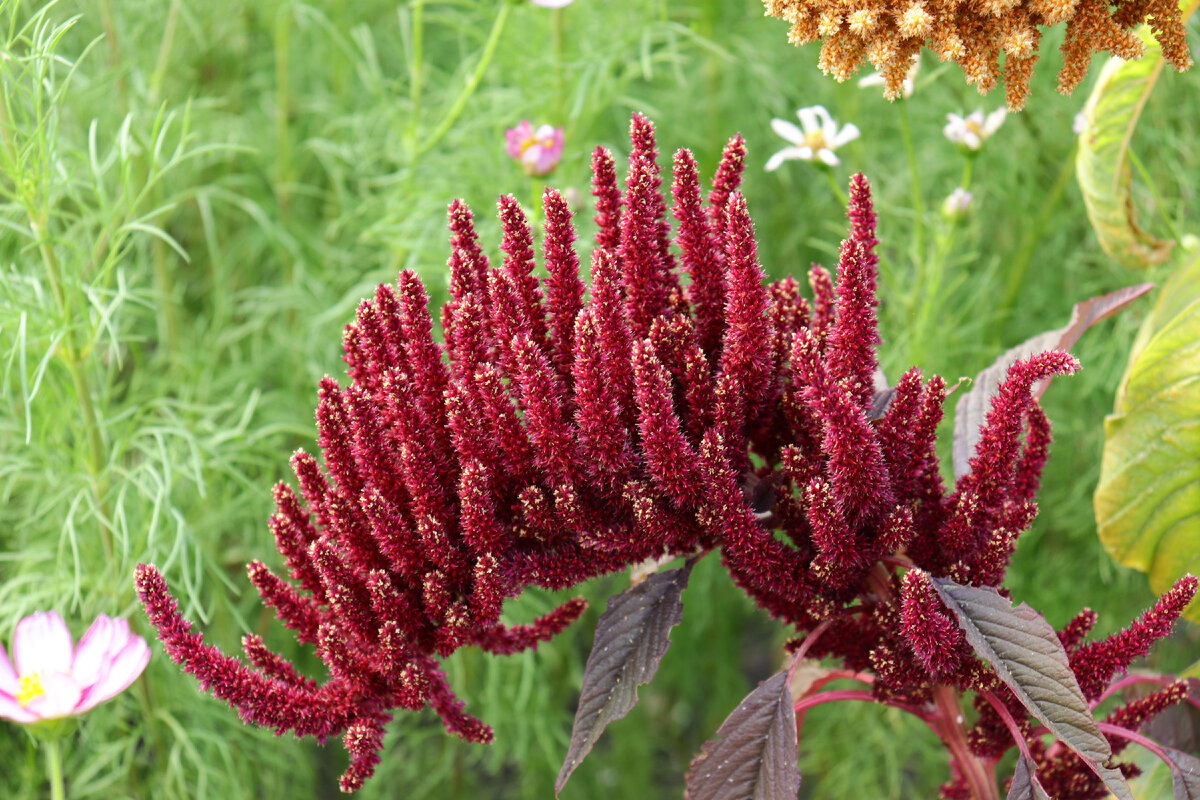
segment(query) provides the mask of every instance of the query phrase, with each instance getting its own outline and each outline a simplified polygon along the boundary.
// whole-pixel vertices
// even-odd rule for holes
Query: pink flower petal
[[[77,646],[71,672],[79,683],[86,689],[98,683],[107,671],[111,655],[124,646],[129,636],[128,623],[124,620],[114,620],[101,613],[80,640]]]
[[[141,674],[149,662],[151,653],[150,648],[142,637],[131,635],[126,645],[117,653],[113,654],[109,670],[97,685],[91,687],[79,704],[77,714],[85,711],[119,694],[131,685]]]
[[[16,701],[14,697],[6,692],[0,691],[0,718],[4,718],[22,724],[28,723],[36,721],[38,717]]]
[[[73,642],[70,632],[62,618],[56,611],[46,612],[37,612],[23,619],[18,623],[13,640],[13,660],[19,675],[58,673],[70,672],[73,658]]]
[[[82,689],[71,675],[63,673],[52,672],[39,674],[44,693],[30,700],[26,707],[28,711],[42,719],[58,718],[76,713],[76,708],[82,695]]]
[[[0,693],[5,693],[12,696],[18,691],[19,683],[18,677],[2,645],[0,645]]]

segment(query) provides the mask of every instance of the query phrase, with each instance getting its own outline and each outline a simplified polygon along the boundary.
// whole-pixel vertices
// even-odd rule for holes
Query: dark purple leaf
[[[637,703],[637,687],[651,680],[668,648],[670,631],[682,618],[681,594],[686,586],[694,562],[690,560],[681,568],[652,574],[642,582],[609,599],[606,610],[597,623],[593,647],[586,662],[578,705],[567,755],[556,781],[556,795],[561,792],[571,774],[590,751],[608,724],[627,715]]]
[[[1200,800],[1200,760],[1186,753],[1168,748],[1163,748],[1168,758],[1167,763],[1171,769],[1174,800]]]
[[[1013,691],[1033,716],[1042,722],[1052,734],[1077,753],[1120,800],[1134,800],[1131,791],[1121,772],[1103,765],[1111,758],[1111,747],[1101,733],[1070,667],[1067,655],[1054,630],[1039,613],[1024,603],[1016,607],[993,589],[961,586],[945,578],[932,577],[932,582],[946,606],[955,613],[968,641],[978,655],[993,667],[997,674]]]
[[[1049,331],[1033,337],[1005,352],[990,366],[977,375],[970,390],[960,398],[956,406],[953,446],[954,477],[958,478],[970,472],[970,460],[974,453],[981,435],[980,431],[992,402],[1011,365],[1017,361],[1050,350],[1070,350],[1089,327],[1117,313],[1154,287],[1153,283],[1142,283],[1075,304],[1069,323],[1064,327]],[[1047,388],[1051,379],[1047,378],[1035,386],[1034,397],[1039,398]]]
[[[733,711],[693,761],[687,778],[685,800],[797,800],[800,784],[800,774],[797,764],[796,722],[793,701],[784,670],[761,684]]]
[[[1036,777],[1036,766],[1022,753],[1018,759],[1015,772],[1007,795],[1006,800],[1050,800],[1049,796]]]
[[[1159,744],[1194,755],[1200,755],[1200,710],[1190,702],[1184,702],[1169,707],[1146,722],[1140,729],[1142,733]],[[1188,678],[1188,692],[1194,698],[1200,698],[1200,679]]]

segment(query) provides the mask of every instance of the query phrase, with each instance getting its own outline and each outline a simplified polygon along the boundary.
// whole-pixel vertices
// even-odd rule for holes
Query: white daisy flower
[[[984,142],[993,135],[1004,122],[1007,112],[1006,108],[1002,107],[987,115],[986,120],[982,110],[977,110],[965,118],[953,113],[947,114],[948,123],[944,128],[944,135],[951,141],[974,151],[979,150]]]
[[[915,83],[920,67],[920,55],[914,57],[902,83],[902,97],[906,99],[913,95],[915,88]],[[873,72],[859,80],[857,85],[861,88],[885,86],[885,81],[881,72]]]
[[[789,160],[819,161],[831,167],[841,163],[834,152],[837,148],[859,137],[861,131],[852,123],[839,128],[826,109],[820,105],[798,109],[797,115],[801,123],[801,128],[777,117],[771,121],[773,131],[793,145],[773,154],[765,166],[767,171],[773,171]]]

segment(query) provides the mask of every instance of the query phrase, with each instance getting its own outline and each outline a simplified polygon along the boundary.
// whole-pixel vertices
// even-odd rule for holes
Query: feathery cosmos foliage
[[[928,702],[935,685],[1002,691],[992,671],[972,656],[954,619],[936,598],[929,573],[976,586],[999,586],[1018,534],[1028,527],[1049,439],[1048,422],[1030,395],[1036,381],[1079,366],[1066,352],[1047,352],[1014,365],[991,409],[970,472],[951,490],[943,485],[934,446],[946,385],[913,369],[900,379],[885,410],[877,397],[875,216],[865,178],[851,181],[850,235],[842,247],[836,286],[827,270],[813,268],[811,304],[791,277],[766,286],[740,181],[746,149],[740,136],[729,141],[705,204],[695,161],[686,149],[674,155],[672,234],[650,121],[634,115],[629,173],[622,194],[610,154],[599,148],[592,158],[598,229],[589,286],[581,279],[571,212],[558,191],[545,191],[544,279],[536,279],[534,234],[515,198],[499,199],[503,259],[492,265],[478,243],[471,212],[457,200],[449,207],[451,298],[441,311],[444,345],[435,341],[424,288],[410,271],[363,303],[343,339],[350,384],[322,380],[316,417],[325,468],[303,451],[291,460],[301,491],[279,484],[271,526],[292,581],[252,561],[249,579],[300,641],[314,645],[330,673],[324,684],[302,676],[253,636],[243,640],[249,666],[205,643],[181,616],[160,572],[143,564],[136,577],[138,593],[171,658],[254,724],[323,738],[341,733],[351,757],[341,788],[353,792],[373,773],[391,711],[432,706],[450,732],[477,743],[491,741],[491,728],[465,712],[437,662],[463,645],[509,655],[547,640],[580,616],[583,601],[570,601],[530,625],[507,627],[499,621],[503,601],[530,585],[559,589],[652,558],[719,551],[733,579],[768,612],[810,636],[811,655],[839,657],[850,670],[873,672],[876,698],[910,705]],[[1101,689],[1154,639],[1162,637],[1195,590],[1195,581],[1183,583],[1130,632],[1094,645],[1081,645],[1086,619],[1064,633],[1080,655],[1071,663],[1084,686]],[[1101,784],[1066,754],[1044,748],[1034,753],[1040,771],[1064,770],[1060,797],[1086,797]],[[972,740],[982,753],[1001,753],[1015,742],[985,709]]]
[[[977,4],[924,0],[846,4],[824,0],[764,0],[768,15],[790,22],[789,39],[796,46],[823,39],[819,62],[820,68],[840,81],[848,79],[867,60],[882,74],[889,99],[899,98],[912,59],[927,45],[942,61],[953,60],[961,66],[968,81],[985,94],[1004,78],[1008,108],[1015,111],[1024,106],[1044,27],[1066,22],[1066,39],[1061,48],[1065,63],[1058,76],[1059,90],[1067,94],[1084,78],[1094,53],[1107,52],[1127,60],[1140,58],[1145,48],[1132,29],[1145,21],[1150,24],[1166,60],[1181,72],[1192,65],[1179,3],[1174,0],[1134,0],[1113,5],[1103,0],[985,0]]]

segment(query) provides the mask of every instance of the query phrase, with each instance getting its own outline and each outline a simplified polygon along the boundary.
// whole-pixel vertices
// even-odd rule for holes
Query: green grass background
[[[279,564],[267,526],[273,482],[290,478],[286,459],[296,447],[314,448],[315,385],[323,374],[343,375],[339,341],[359,299],[404,267],[418,270],[438,304],[447,288],[445,205],[460,196],[474,207],[486,247],[498,253],[494,198],[510,191],[528,205],[540,189],[503,152],[503,132],[524,118],[566,126],[566,157],[549,182],[588,197],[590,148],[604,143],[623,159],[630,112],[645,111],[657,124],[664,165],[675,147],[692,147],[709,176],[727,137],[740,130],[750,143],[744,190],[756,221],[763,265],[775,277],[834,262],[846,221],[822,174],[802,162],[766,174],[765,159],[782,145],[768,122],[818,102],[864,133],[840,152],[839,183],[860,169],[872,180],[880,212],[882,364],[893,379],[912,363],[953,380],[979,371],[1005,348],[1066,321],[1073,302],[1149,278],[1114,266],[1097,248],[1071,175],[1072,122],[1089,85],[1067,99],[1053,91],[1061,30],[1048,33],[1027,110],[1010,118],[974,163],[974,205],[945,253],[945,278],[934,292],[927,267],[949,227],[936,211],[962,175],[963,157],[940,133],[946,114],[1002,104],[1000,92],[980,99],[957,70],[926,57],[915,96],[901,105],[819,74],[816,49],[788,46],[785,23],[765,18],[757,0],[579,0],[559,14],[521,2],[510,8],[487,69],[476,69],[501,4],[498,0],[432,2],[99,0],[46,5],[0,0],[0,73],[3,77],[0,218],[0,641],[27,612],[58,608],[79,635],[95,613],[122,614],[149,636],[131,587],[134,563],[157,562],[211,641],[235,652],[242,632],[256,630],[318,677],[321,665],[280,631],[243,576],[249,558]],[[249,728],[156,651],[145,678],[117,700],[89,714],[68,748],[69,796],[79,798],[334,798],[344,750]],[[464,651],[447,662],[454,687],[498,733],[493,747],[466,746],[445,735],[433,715],[401,712],[365,798],[548,798],[566,746],[581,669],[603,599],[624,585],[617,575],[583,587],[594,607],[566,636],[536,652],[499,660]],[[613,725],[562,795],[570,800],[680,796],[688,761],[752,685],[779,666],[784,632],[755,610],[710,558],[695,571],[671,650],[630,718]],[[1153,601],[1143,577],[1115,566],[1097,543],[1091,505],[1107,413],[1137,324],[1153,302],[1145,300],[1080,341],[1081,374],[1057,381],[1044,401],[1057,436],[1034,529],[1021,540],[1008,585],[1058,625],[1089,604],[1109,632]],[[805,798],[931,798],[946,775],[945,755],[923,726],[890,709],[840,703],[811,711],[800,747]],[[1143,223],[1156,232],[1196,229],[1200,154],[1200,74],[1164,72],[1134,143],[1156,188],[1137,191]],[[33,798],[45,795],[40,755],[19,725],[0,724],[0,797]],[[901,111],[910,118],[927,232],[925,252],[915,250],[913,182],[901,127]],[[1164,670],[1195,660],[1198,631],[1186,626],[1156,656]],[[533,591],[506,611],[516,621],[549,609],[556,598]],[[454,103],[478,71],[478,88],[456,113]],[[591,234],[590,210],[579,209],[583,237]]]

